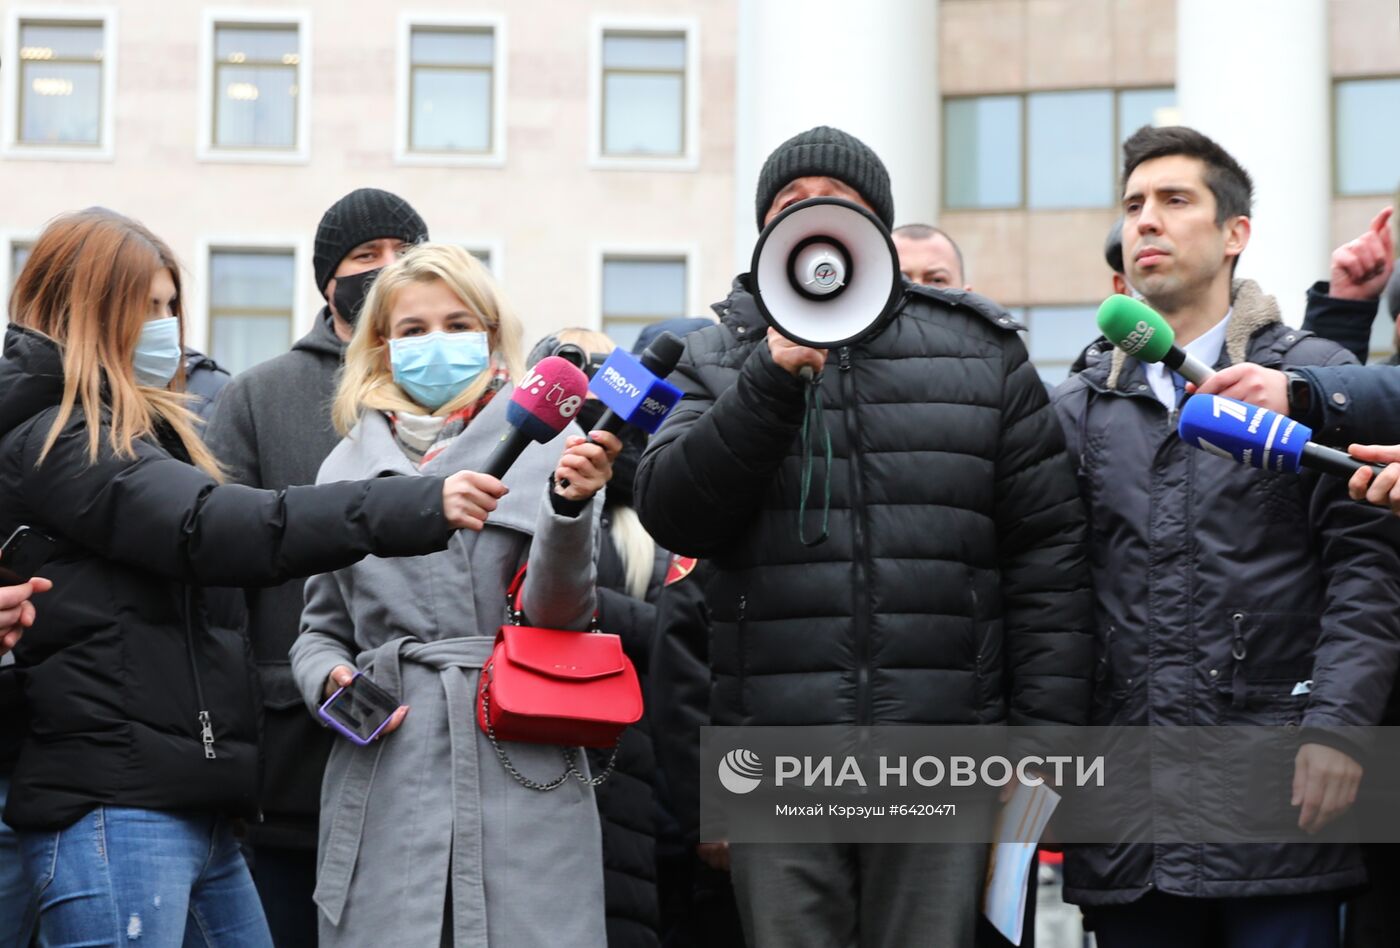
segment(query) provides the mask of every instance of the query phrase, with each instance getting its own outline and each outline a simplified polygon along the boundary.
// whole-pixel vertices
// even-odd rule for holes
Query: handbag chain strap
[[[566,766],[564,772],[547,783],[538,782],[526,777],[516,768],[497,738],[491,721],[489,699],[489,687],[482,687],[480,696],[487,735],[495,753],[505,770],[524,788],[542,792],[553,791],[573,777],[589,787],[597,787],[609,778],[614,771],[621,742],[621,733],[615,743],[606,766],[600,774],[586,778],[578,768],[577,749],[573,747],[560,747]],[[493,661],[484,667],[483,672],[489,680],[493,680]]]

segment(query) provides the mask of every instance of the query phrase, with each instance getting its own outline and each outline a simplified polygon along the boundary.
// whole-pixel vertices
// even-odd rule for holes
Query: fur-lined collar
[[[1232,282],[1232,312],[1223,347],[1229,365],[1246,361],[1248,344],[1254,335],[1267,326],[1281,322],[1281,312],[1274,297],[1264,293],[1254,280],[1238,279]],[[1115,348],[1112,353],[1112,359],[1105,387],[1115,389],[1128,356],[1120,349]]]

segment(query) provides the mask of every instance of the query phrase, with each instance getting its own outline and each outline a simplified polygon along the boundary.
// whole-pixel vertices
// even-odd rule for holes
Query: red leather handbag
[[[643,702],[637,673],[630,659],[624,654],[620,637],[593,629],[584,633],[527,626],[519,604],[526,570],[522,566],[507,591],[508,623],[500,627],[491,656],[480,675],[477,709],[478,724],[487,735],[503,765],[519,783],[531,789],[555,789],[571,776],[595,786],[607,778],[612,770],[622,732],[641,718]],[[560,745],[567,765],[563,775],[547,784],[534,782],[520,774],[499,742],[504,740]],[[600,775],[586,779],[576,765],[576,746],[614,749],[611,761]]]

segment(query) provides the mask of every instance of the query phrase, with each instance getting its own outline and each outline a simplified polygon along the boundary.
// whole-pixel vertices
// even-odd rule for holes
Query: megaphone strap
[[[824,542],[829,536],[828,528],[831,493],[831,477],[832,445],[830,433],[823,416],[823,402],[819,379],[809,379],[804,387],[804,416],[800,434],[801,468],[800,493],[798,517],[799,539],[805,546],[814,547]],[[825,470],[823,480],[823,494],[820,534],[811,540],[807,539],[805,527],[807,506],[815,464],[812,440],[814,429],[818,429],[824,441]]]

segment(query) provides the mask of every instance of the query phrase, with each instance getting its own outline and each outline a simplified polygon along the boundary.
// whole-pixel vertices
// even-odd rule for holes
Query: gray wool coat
[[[549,793],[524,789],[508,775],[474,718],[478,675],[504,616],[505,590],[519,566],[529,559],[523,606],[532,625],[583,630],[595,611],[595,552],[602,498],[594,498],[575,519],[555,514],[547,498],[548,480],[563,446],[558,441],[528,447],[503,479],[509,490],[481,532],[458,531],[446,551],[423,557],[367,560],[308,580],[301,632],[291,651],[292,670],[307,706],[316,713],[329,672],[339,663],[359,667],[412,708],[400,729],[364,748],[337,739],[323,779],[316,894],[322,946],[575,946],[593,948],[606,944],[600,830],[592,789],[573,779]],[[323,463],[317,482],[418,473],[396,444],[384,415],[370,411]],[[421,473],[441,476],[463,469],[480,470],[506,428],[507,388]],[[502,743],[523,775],[544,782],[564,771],[564,757],[557,746]]]

